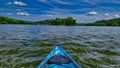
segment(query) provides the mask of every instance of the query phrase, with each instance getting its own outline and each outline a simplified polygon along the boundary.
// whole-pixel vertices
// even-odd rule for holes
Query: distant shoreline
[[[120,26],[120,18],[112,19],[108,20],[104,20],[98,21],[91,23],[78,23],[75,21],[77,20],[71,17],[63,18],[59,18],[47,20],[39,21],[34,22],[30,21],[19,20],[7,17],[1,16],[0,17],[0,24],[10,24],[21,25],[25,24],[23,25],[49,25],[62,26]]]

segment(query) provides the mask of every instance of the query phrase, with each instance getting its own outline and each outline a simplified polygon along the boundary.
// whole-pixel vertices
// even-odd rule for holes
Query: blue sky
[[[62,17],[62,18],[66,17],[71,16],[77,19],[77,22],[82,23],[94,22],[94,21],[106,19],[118,18],[120,15],[120,0],[0,0],[0,15],[5,16],[7,16],[13,18],[26,20],[31,21],[37,21],[41,20],[50,19],[58,17]]]

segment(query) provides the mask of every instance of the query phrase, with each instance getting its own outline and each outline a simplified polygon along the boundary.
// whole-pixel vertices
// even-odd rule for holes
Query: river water
[[[74,46],[75,50],[77,47],[79,48],[83,47],[86,48],[86,52],[82,54],[75,52],[77,53],[73,54],[70,52],[70,48],[67,52],[71,55],[75,56],[75,54],[80,54],[79,57],[78,55],[80,61],[76,61],[79,63],[84,67],[87,68],[120,68],[120,27],[111,27],[85,26],[53,26],[35,25],[0,25],[0,53],[1,51],[0,60],[1,58],[0,63],[4,68],[6,64],[8,65],[12,65],[12,62],[9,62],[8,59],[12,59],[15,58],[20,59],[18,63],[22,63],[18,67],[24,67],[24,65],[22,66],[23,62],[24,64],[26,63],[37,61],[39,62],[41,58],[41,56],[25,57],[24,56],[28,54],[26,53],[24,52],[28,51],[28,52],[32,50],[35,51],[36,49],[34,48],[42,48],[48,48],[43,46],[41,47],[34,47],[36,43],[40,42],[38,43],[45,45],[47,44],[45,43],[50,43],[54,45],[56,45],[60,44],[64,47],[63,43],[64,44],[67,45],[71,45],[70,47]],[[19,48],[20,51],[16,53],[4,54],[3,55],[4,51],[9,50],[13,50],[17,48]],[[78,45],[76,44],[84,45],[82,46],[75,46],[73,45]],[[19,55],[23,54],[21,53],[25,53],[24,55],[20,57]],[[32,66],[30,67],[32,68],[34,66],[38,65],[36,64]],[[50,49],[54,47],[52,46],[51,46]],[[29,65],[28,66],[28,68],[30,68]],[[28,44],[27,45],[27,46],[24,45]],[[71,51],[74,52],[74,50]],[[47,51],[46,55],[48,53]],[[47,55],[43,56],[44,57]],[[7,57],[5,58],[2,57]],[[25,67],[26,68],[27,68],[27,66]],[[14,66],[12,67],[14,68]],[[6,59],[8,60],[5,60]],[[23,60],[24,59],[26,60]],[[9,63],[6,63],[7,62]]]

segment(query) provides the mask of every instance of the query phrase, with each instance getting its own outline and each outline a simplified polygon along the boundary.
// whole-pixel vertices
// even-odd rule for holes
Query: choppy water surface
[[[76,61],[84,67],[82,68],[120,68],[120,27],[104,27],[78,26],[50,26],[32,25],[0,25],[0,68],[9,68],[7,67],[18,68],[22,67],[25,68],[35,68],[40,62],[51,50],[54,46],[60,44]]]

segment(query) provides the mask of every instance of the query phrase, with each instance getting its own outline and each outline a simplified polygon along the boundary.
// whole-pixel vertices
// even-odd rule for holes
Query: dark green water
[[[0,68],[36,68],[37,66],[41,61],[51,50],[55,45],[61,45],[77,62],[83,66],[83,68],[120,68],[120,27],[104,27],[78,26],[50,26],[32,25],[0,25]]]

